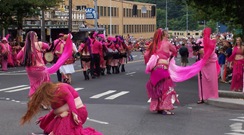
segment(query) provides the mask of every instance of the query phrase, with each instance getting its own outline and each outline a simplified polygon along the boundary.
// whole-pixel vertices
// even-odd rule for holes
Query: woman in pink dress
[[[43,58],[43,54],[44,50],[49,48],[49,46],[47,43],[41,42],[38,41],[38,37],[35,31],[30,31],[27,33],[25,45],[17,55],[17,59],[21,60],[24,67],[25,65],[27,73],[30,82],[30,86],[29,97],[31,97],[36,90],[43,82],[47,82],[50,81],[50,74],[55,73],[59,68],[67,59],[71,55],[72,51],[72,43],[70,38],[69,36],[69,41],[66,42],[66,46],[61,57],[61,59],[56,62],[52,67],[48,68],[45,65]]]
[[[148,62],[147,61],[146,72],[150,74],[150,78],[146,85],[148,94],[148,97],[151,98],[150,109],[150,111],[157,112],[166,115],[170,115],[174,114],[174,113],[170,111],[174,109],[172,100],[173,101],[178,101],[175,90],[174,89],[174,85],[169,73],[168,68],[170,59],[171,61],[171,56],[176,56],[176,50],[175,46],[171,44],[168,40],[168,32],[164,30],[160,28],[155,32],[154,36],[153,41],[149,47],[148,50],[148,54],[150,58]]]
[[[231,61],[233,66],[233,71],[232,75],[231,88],[232,91],[238,91],[238,92],[242,91],[243,87],[243,73],[244,57],[244,49],[241,38],[239,37],[237,38],[236,39],[236,45],[234,46],[232,55],[228,58],[228,61]]]
[[[28,109],[25,115],[21,119],[21,123],[22,125],[31,120],[33,116],[39,112],[40,105],[43,104],[47,106],[51,106],[52,110],[48,114],[44,116],[39,118],[38,122],[40,126],[44,131],[44,133],[51,135],[102,135],[102,134],[89,127],[84,129],[83,126],[86,121],[88,115],[86,107],[83,103],[77,91],[73,87],[68,84],[62,83],[58,83],[46,82],[41,85],[33,95],[31,100],[28,103]]]
[[[27,33],[25,45],[19,53],[18,52],[17,59],[18,59],[22,60],[22,64],[26,67],[26,69],[30,83],[30,86],[29,97],[31,97],[35,91],[41,84],[41,83],[50,81],[50,77],[46,69],[45,62],[44,64],[43,57],[43,52],[44,50],[49,48],[48,44],[41,42],[38,41],[38,37],[36,33],[37,32],[31,31]]]
[[[204,65],[199,73],[198,78],[198,83],[199,97],[199,101],[196,102],[199,104],[204,103],[204,100],[206,100],[210,98],[218,98],[218,74],[216,62],[217,64],[218,60],[217,54],[216,54],[214,49],[213,49],[211,54],[207,61],[206,61],[205,65]],[[202,59],[204,55],[204,49],[201,49],[199,50],[200,56]],[[214,44],[213,46],[215,46]]]

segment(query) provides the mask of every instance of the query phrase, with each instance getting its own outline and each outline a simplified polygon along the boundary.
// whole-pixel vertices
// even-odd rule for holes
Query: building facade
[[[95,28],[103,28],[106,35],[120,35],[127,36],[128,34],[134,37],[143,37],[147,38],[152,37],[154,32],[156,28],[156,10],[154,4],[134,2],[121,0],[97,0],[97,14],[98,12],[97,27]],[[69,0],[65,0],[59,4],[59,6],[49,9],[45,11],[45,28],[46,34],[49,38],[53,37],[53,34],[57,35],[61,31],[68,32],[69,8]],[[95,24],[95,19],[86,19],[86,8],[95,8],[95,0],[72,0],[72,32],[76,33],[81,29],[85,30],[89,28],[89,30],[94,29],[96,25]],[[36,16],[38,17],[26,18],[24,19],[23,28],[26,31],[33,29],[40,30],[42,26],[41,25],[41,16]]]

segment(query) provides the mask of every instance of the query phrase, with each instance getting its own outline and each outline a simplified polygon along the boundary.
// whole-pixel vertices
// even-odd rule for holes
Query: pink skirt
[[[30,67],[26,67],[26,69],[28,76],[30,84],[30,87],[29,96],[31,96],[43,82],[49,82],[50,80],[50,76],[48,72],[47,71],[45,66],[41,67],[32,66]]]
[[[231,90],[236,90],[236,91],[244,89],[243,88],[243,79],[242,81],[243,77],[243,64],[244,62],[241,60],[236,60],[232,63],[234,63],[233,68],[233,72],[231,86]]]
[[[167,69],[159,68],[157,68],[151,72],[150,80],[148,81],[146,86],[149,99],[150,98],[151,98],[150,109],[150,111],[167,110],[172,110],[173,108],[173,104],[172,99],[173,99],[178,102],[178,97],[177,99],[176,93],[173,88],[174,86],[173,82],[170,77],[169,73]]]
[[[56,135],[103,135],[94,129],[90,127],[84,128],[83,129],[83,125],[86,121],[88,114],[85,106],[84,106],[78,109],[77,110],[79,120],[81,121],[79,125],[76,125],[73,119],[73,117],[71,113],[67,114],[69,115],[65,117],[55,116],[52,111],[48,114],[43,117],[41,117],[39,118],[40,122],[40,126],[44,131],[44,133],[48,133],[52,132]]]

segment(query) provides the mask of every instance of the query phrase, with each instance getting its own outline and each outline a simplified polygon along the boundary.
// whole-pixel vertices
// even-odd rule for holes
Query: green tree
[[[233,29],[233,26],[237,28],[240,27],[242,30],[242,34],[244,31],[243,32],[244,26],[244,17],[243,19],[244,13],[244,1],[242,0],[201,0],[186,0],[189,5],[192,5],[190,6],[194,8],[197,10],[195,10],[198,17],[199,18],[206,20],[213,20],[217,22],[220,22],[227,25],[232,27]]]
[[[10,25],[13,25],[18,27],[18,29],[22,29],[23,25],[23,18],[32,16],[39,15],[40,13],[40,9],[45,10],[48,8],[56,6],[58,3],[59,2],[63,1],[61,0],[20,0],[2,0],[0,3],[0,27],[3,28],[7,29]]]

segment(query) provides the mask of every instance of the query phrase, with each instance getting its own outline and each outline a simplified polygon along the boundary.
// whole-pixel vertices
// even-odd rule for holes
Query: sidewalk
[[[242,92],[236,92],[230,91],[230,84],[220,83],[219,86],[219,98],[217,99],[208,99],[206,104],[207,104],[223,108],[231,109],[244,110],[244,93]]]

